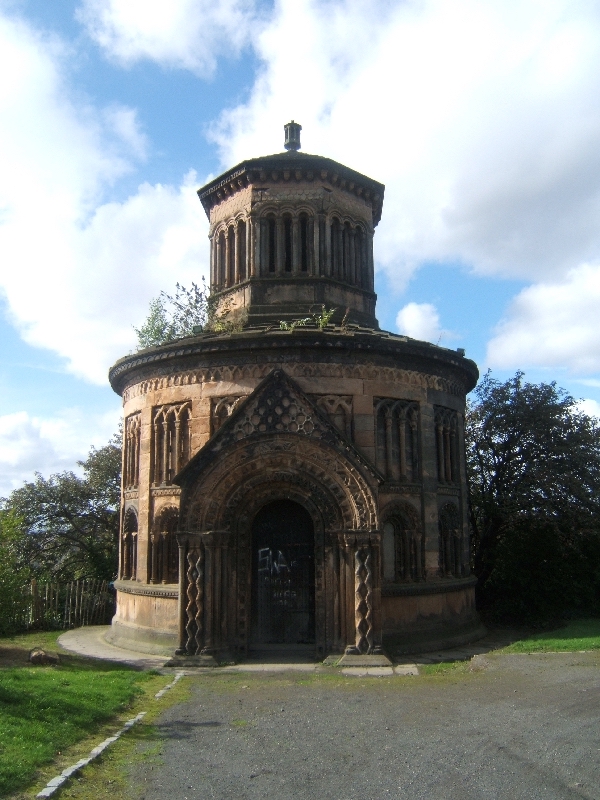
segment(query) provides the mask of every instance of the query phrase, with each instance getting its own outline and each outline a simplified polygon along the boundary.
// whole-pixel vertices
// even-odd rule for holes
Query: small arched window
[[[276,220],[274,215],[269,215],[267,218],[267,255],[268,273],[275,273],[276,269]]]
[[[228,239],[227,243],[228,247],[227,270],[227,285],[232,286],[235,282],[235,229],[231,226],[228,231]]]
[[[121,578],[124,580],[136,580],[137,572],[137,554],[138,522],[137,515],[134,509],[131,507],[126,511],[123,523],[123,531],[121,539]]]
[[[308,214],[304,213],[301,213],[299,219],[300,249],[300,269],[303,273],[308,271],[309,252],[309,233]]]
[[[289,214],[284,214],[283,219],[284,247],[284,272],[292,272],[293,254],[293,242],[292,219]]]
[[[383,526],[383,575],[384,581],[404,582],[413,582],[423,580],[425,575],[424,558],[424,547],[422,529],[420,517],[415,508],[407,503],[398,503],[392,511]]]
[[[462,529],[459,511],[456,505],[452,503],[447,503],[439,510],[439,565],[442,576],[458,578],[464,576],[468,572],[464,553]]]
[[[344,280],[349,282],[353,282],[352,255],[352,235],[351,228],[349,223],[345,223],[343,227],[342,244],[342,266],[341,273]]]
[[[357,226],[355,233],[355,255],[356,285],[363,288],[368,288],[365,276],[363,275],[364,267],[363,258],[364,236],[361,228]]]
[[[150,583],[178,583],[178,549],[176,535],[178,524],[178,511],[174,506],[162,510],[156,520],[150,537],[149,560]]]
[[[237,237],[238,259],[238,272],[240,281],[244,281],[247,276],[247,268],[246,263],[247,259],[246,236],[246,223],[242,220],[238,223],[236,233]]]
[[[221,232],[218,238],[217,259],[217,282],[220,288],[225,285],[226,273],[226,242],[225,233]]]
[[[168,484],[191,457],[191,409],[189,403],[178,405],[169,405],[161,406],[155,409],[153,424],[153,453],[152,480],[154,485]]]
[[[340,277],[341,257],[340,259],[341,239],[341,227],[338,218],[333,218],[331,226],[331,270],[332,276],[337,278]]]

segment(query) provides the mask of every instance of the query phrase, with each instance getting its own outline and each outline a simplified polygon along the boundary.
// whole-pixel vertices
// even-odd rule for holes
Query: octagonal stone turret
[[[384,189],[383,185],[331,159],[293,150],[244,161],[201,188],[198,194],[210,222],[211,261],[210,284],[221,311],[228,310],[247,319],[251,326],[306,317],[324,306],[337,309],[332,321],[339,322],[345,314],[348,322],[376,329],[373,257],[373,234],[381,216]]]

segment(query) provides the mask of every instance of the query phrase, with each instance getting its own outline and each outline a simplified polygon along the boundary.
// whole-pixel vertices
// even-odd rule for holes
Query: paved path
[[[91,626],[74,629],[61,634],[58,639],[59,645],[65,650],[85,656],[104,660],[121,662],[139,669],[154,669],[162,667],[169,659],[168,657],[155,656],[123,649],[110,644],[104,639],[104,634],[109,630],[111,626]]]
[[[156,656],[117,647],[107,642],[103,636],[110,630],[110,626],[88,626],[69,631],[61,635],[58,640],[60,645],[66,650],[89,657],[112,661],[118,661],[139,668],[149,669],[163,668],[171,659],[165,656]],[[507,644],[515,638],[514,632],[507,630],[493,633],[472,644],[450,650],[424,653],[401,657],[394,670],[396,674],[411,674],[415,665],[438,663],[445,661],[468,660],[475,655],[487,653]],[[264,662],[252,660],[220,669],[227,671],[267,672],[296,670],[303,671],[323,671],[320,663],[308,662],[295,663],[289,659],[275,663],[272,659]],[[389,668],[384,672],[374,669],[349,668],[345,673],[358,675],[371,674],[378,677],[392,673]],[[212,668],[190,668],[189,672],[213,671]]]
[[[600,653],[477,656],[470,671],[454,675],[358,679],[334,674],[278,673],[211,673],[188,677],[192,688],[191,700],[168,710],[159,721],[158,730],[163,740],[160,754],[136,767],[131,779],[133,796],[142,800],[214,798],[218,800],[385,800],[571,800],[575,798],[600,799]]]

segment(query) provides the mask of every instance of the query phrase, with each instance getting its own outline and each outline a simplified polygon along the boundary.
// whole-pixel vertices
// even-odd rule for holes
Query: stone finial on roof
[[[300,136],[300,131],[302,130],[302,126],[293,120],[284,126],[285,134],[285,139],[284,146],[286,150],[298,151],[301,147]]]

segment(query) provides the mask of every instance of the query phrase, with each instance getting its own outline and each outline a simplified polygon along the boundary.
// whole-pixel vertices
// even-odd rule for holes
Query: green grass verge
[[[32,782],[38,768],[55,760],[68,748],[98,730],[104,724],[128,708],[143,686],[153,676],[116,664],[86,659],[61,653],[61,663],[55,666],[41,667],[18,665],[0,667],[0,797],[4,797]],[[41,645],[48,649],[56,648],[57,633],[49,634],[31,634],[0,640],[0,650],[8,650],[13,654]]]
[[[419,664],[419,674],[422,676],[442,676],[463,675],[469,672],[469,661],[450,661],[431,664]]]
[[[144,695],[136,700],[132,709],[127,714],[127,718],[143,710],[148,712],[142,721],[136,725],[88,766],[71,778],[61,790],[60,800],[139,800],[145,794],[144,785],[130,775],[141,765],[143,772],[149,771],[163,763],[164,738],[153,723],[169,706],[189,699],[190,689],[187,678],[181,681],[158,701],[153,698],[154,693],[172,680],[169,676],[158,675],[144,686]],[[113,726],[84,741],[69,751],[68,764],[72,764],[89,753],[91,749],[119,726]],[[44,782],[40,780],[40,785],[33,791],[15,796],[9,800],[33,800]],[[47,770],[46,781],[55,776],[57,772],[50,774]]]
[[[600,618],[577,619],[557,630],[535,634],[523,640],[515,642],[499,651],[505,653],[567,652],[573,652],[600,649]]]

